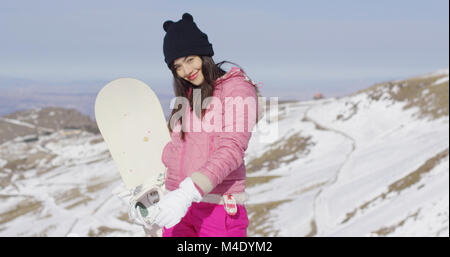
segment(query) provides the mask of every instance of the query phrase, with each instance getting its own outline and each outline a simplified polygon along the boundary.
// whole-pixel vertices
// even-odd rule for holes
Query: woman
[[[219,67],[225,62],[215,64],[211,57],[215,54],[206,34],[200,31],[189,13],[185,13],[179,22],[167,21],[162,25],[166,32],[163,48],[166,62],[174,77],[174,90],[178,100],[178,108],[173,109],[169,119],[168,126],[171,133],[171,140],[163,150],[162,160],[167,168],[165,187],[169,192],[155,205],[149,209],[149,220],[163,228],[163,236],[245,236],[249,222],[244,204],[246,199],[244,154],[251,136],[251,131],[257,120],[257,88],[239,67],[232,67],[228,73]]]

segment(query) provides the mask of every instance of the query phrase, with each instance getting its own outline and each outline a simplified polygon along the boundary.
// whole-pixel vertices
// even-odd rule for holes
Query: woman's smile
[[[198,71],[192,75],[188,77],[190,79],[188,80],[193,80],[197,77],[198,73]]]

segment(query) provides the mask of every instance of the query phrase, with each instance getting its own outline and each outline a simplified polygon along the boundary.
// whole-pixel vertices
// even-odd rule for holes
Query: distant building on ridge
[[[324,97],[322,93],[316,93],[313,98],[314,100],[323,99]]]

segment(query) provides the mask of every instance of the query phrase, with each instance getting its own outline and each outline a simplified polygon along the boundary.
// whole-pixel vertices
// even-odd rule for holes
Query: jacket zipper
[[[214,150],[213,139],[213,135],[210,135],[208,141],[208,158],[209,158]]]
[[[180,172],[181,178],[185,179],[184,178],[185,174],[184,173],[184,160],[186,148],[186,143],[187,142],[183,141],[183,145],[181,158],[180,163]]]

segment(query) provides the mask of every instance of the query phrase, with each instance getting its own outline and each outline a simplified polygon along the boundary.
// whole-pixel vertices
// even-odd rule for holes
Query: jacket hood
[[[215,83],[217,85],[233,77],[244,77],[245,75],[241,69],[237,67],[233,66],[230,70],[230,71],[225,74],[221,77],[218,78]]]
[[[219,85],[225,81],[226,81],[232,78],[239,77],[243,78],[245,80],[255,86],[256,86],[256,83],[255,83],[246,76],[246,75],[239,67],[233,66],[230,70],[230,71],[225,74],[221,77],[216,80],[215,84],[216,86]]]

